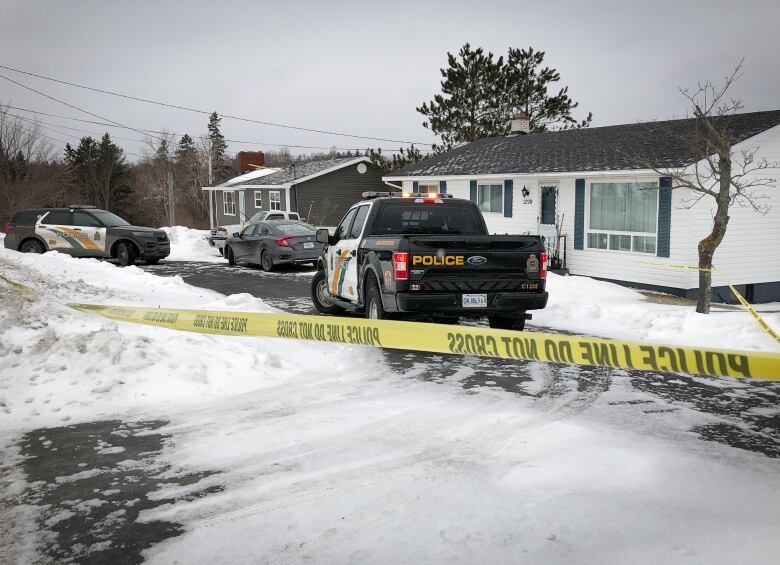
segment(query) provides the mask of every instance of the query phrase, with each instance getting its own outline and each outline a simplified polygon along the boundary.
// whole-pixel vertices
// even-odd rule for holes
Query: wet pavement
[[[218,487],[198,489],[196,483],[208,475],[203,473],[179,474],[156,460],[167,437],[158,431],[167,421],[147,421],[125,422],[110,420],[52,428],[37,429],[25,434],[19,445],[28,487],[17,502],[44,508],[38,517],[38,528],[43,534],[40,546],[42,561],[52,563],[117,564],[141,563],[143,550],[165,539],[183,533],[178,523],[160,521],[138,521],[139,515],[145,510],[178,500],[188,500],[219,491]],[[148,495],[165,487],[188,487],[187,494],[176,498]]]

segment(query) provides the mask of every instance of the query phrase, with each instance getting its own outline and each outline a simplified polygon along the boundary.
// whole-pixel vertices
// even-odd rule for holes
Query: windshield
[[[391,234],[431,234],[454,235],[485,235],[486,231],[478,211],[475,207],[466,205],[424,204],[398,202],[384,206],[379,217],[372,230],[372,234],[376,235]]]
[[[286,235],[312,235],[317,231],[311,227],[307,225],[298,223],[294,224],[290,223],[291,224],[276,224],[275,226],[278,230]]]
[[[90,213],[101,221],[104,225],[108,227],[112,227],[130,225],[129,223],[120,217],[112,213],[107,211],[97,210],[90,210]]]
[[[260,221],[265,218],[265,216],[269,213],[267,212],[259,212],[255,214],[250,218],[249,223],[255,223]]]

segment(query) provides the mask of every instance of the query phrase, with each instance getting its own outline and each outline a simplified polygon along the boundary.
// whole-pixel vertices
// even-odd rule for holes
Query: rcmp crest
[[[527,261],[526,268],[526,272],[531,273],[529,272],[534,272],[538,271],[539,267],[539,260],[535,254],[531,254]]]

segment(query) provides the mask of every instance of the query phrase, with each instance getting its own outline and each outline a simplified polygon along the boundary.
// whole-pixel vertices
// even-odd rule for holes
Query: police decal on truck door
[[[354,302],[358,300],[358,286],[357,249],[360,242],[364,224],[370,208],[371,204],[364,204],[352,208],[343,219],[336,232],[337,243],[328,247],[328,282],[330,294]]]
[[[49,250],[56,250],[78,256],[99,256],[103,254],[105,247],[105,238],[106,230],[97,220],[89,216],[91,226],[82,226],[74,224],[74,213],[70,211],[60,210],[49,211],[36,222],[35,233],[44,240]],[[75,212],[80,215],[84,212]],[[83,222],[84,218],[78,218]]]

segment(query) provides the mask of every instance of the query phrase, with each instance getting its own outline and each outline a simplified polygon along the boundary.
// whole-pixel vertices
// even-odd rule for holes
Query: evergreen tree
[[[435,95],[433,100],[416,109],[428,119],[422,123],[441,138],[441,145],[434,145],[434,150],[440,151],[462,142],[470,142],[481,138],[507,135],[513,114],[524,110],[530,117],[530,128],[532,132],[590,126],[592,113],[579,123],[571,114],[579,105],[568,96],[568,87],[563,87],[555,94],[549,95],[548,90],[561,79],[557,70],[542,66],[545,53],[528,49],[509,49],[506,64],[502,56],[495,60],[492,53],[485,54],[482,48],[473,49],[467,42],[456,56],[448,52],[448,68],[440,70],[442,77],[440,94]]]
[[[234,171],[232,164],[228,162],[226,155],[227,145],[223,136],[219,128],[221,119],[215,111],[209,117],[208,129],[210,142],[210,151],[213,179],[214,182],[220,182],[231,176]]]
[[[123,150],[112,142],[107,132],[98,143],[90,137],[83,137],[75,149],[67,143],[65,150],[65,158],[78,189],[81,198],[88,203],[101,206],[106,209],[123,213],[128,208],[131,189],[128,166],[125,159]]]
[[[441,137],[442,146],[433,146],[437,150],[447,149],[458,143],[474,141],[481,138],[506,134],[508,130],[507,109],[504,82],[505,78],[503,56],[495,60],[492,53],[485,54],[482,48],[473,49],[467,42],[459,51],[458,57],[448,52],[448,68],[440,71],[443,78],[441,82],[442,93],[435,95],[433,100],[416,109],[427,118],[422,124]]]
[[[410,164],[420,161],[426,158],[420,151],[420,150],[412,145],[409,149],[401,148],[398,154],[392,154],[392,158],[388,158],[383,155],[381,147],[377,150],[371,149],[369,156],[374,164],[380,167],[386,173],[392,172]]]
[[[568,94],[568,86],[561,88],[556,95],[549,95],[548,90],[561,79],[558,71],[549,67],[542,67],[545,54],[530,47],[526,49],[509,48],[505,70],[505,81],[510,110],[510,116],[519,111],[525,112],[530,117],[530,131],[535,132],[546,131],[550,128],[563,129],[586,127],[590,125],[592,114],[588,114],[587,118],[579,122],[571,115],[573,110],[578,107],[578,103],[573,101]]]

